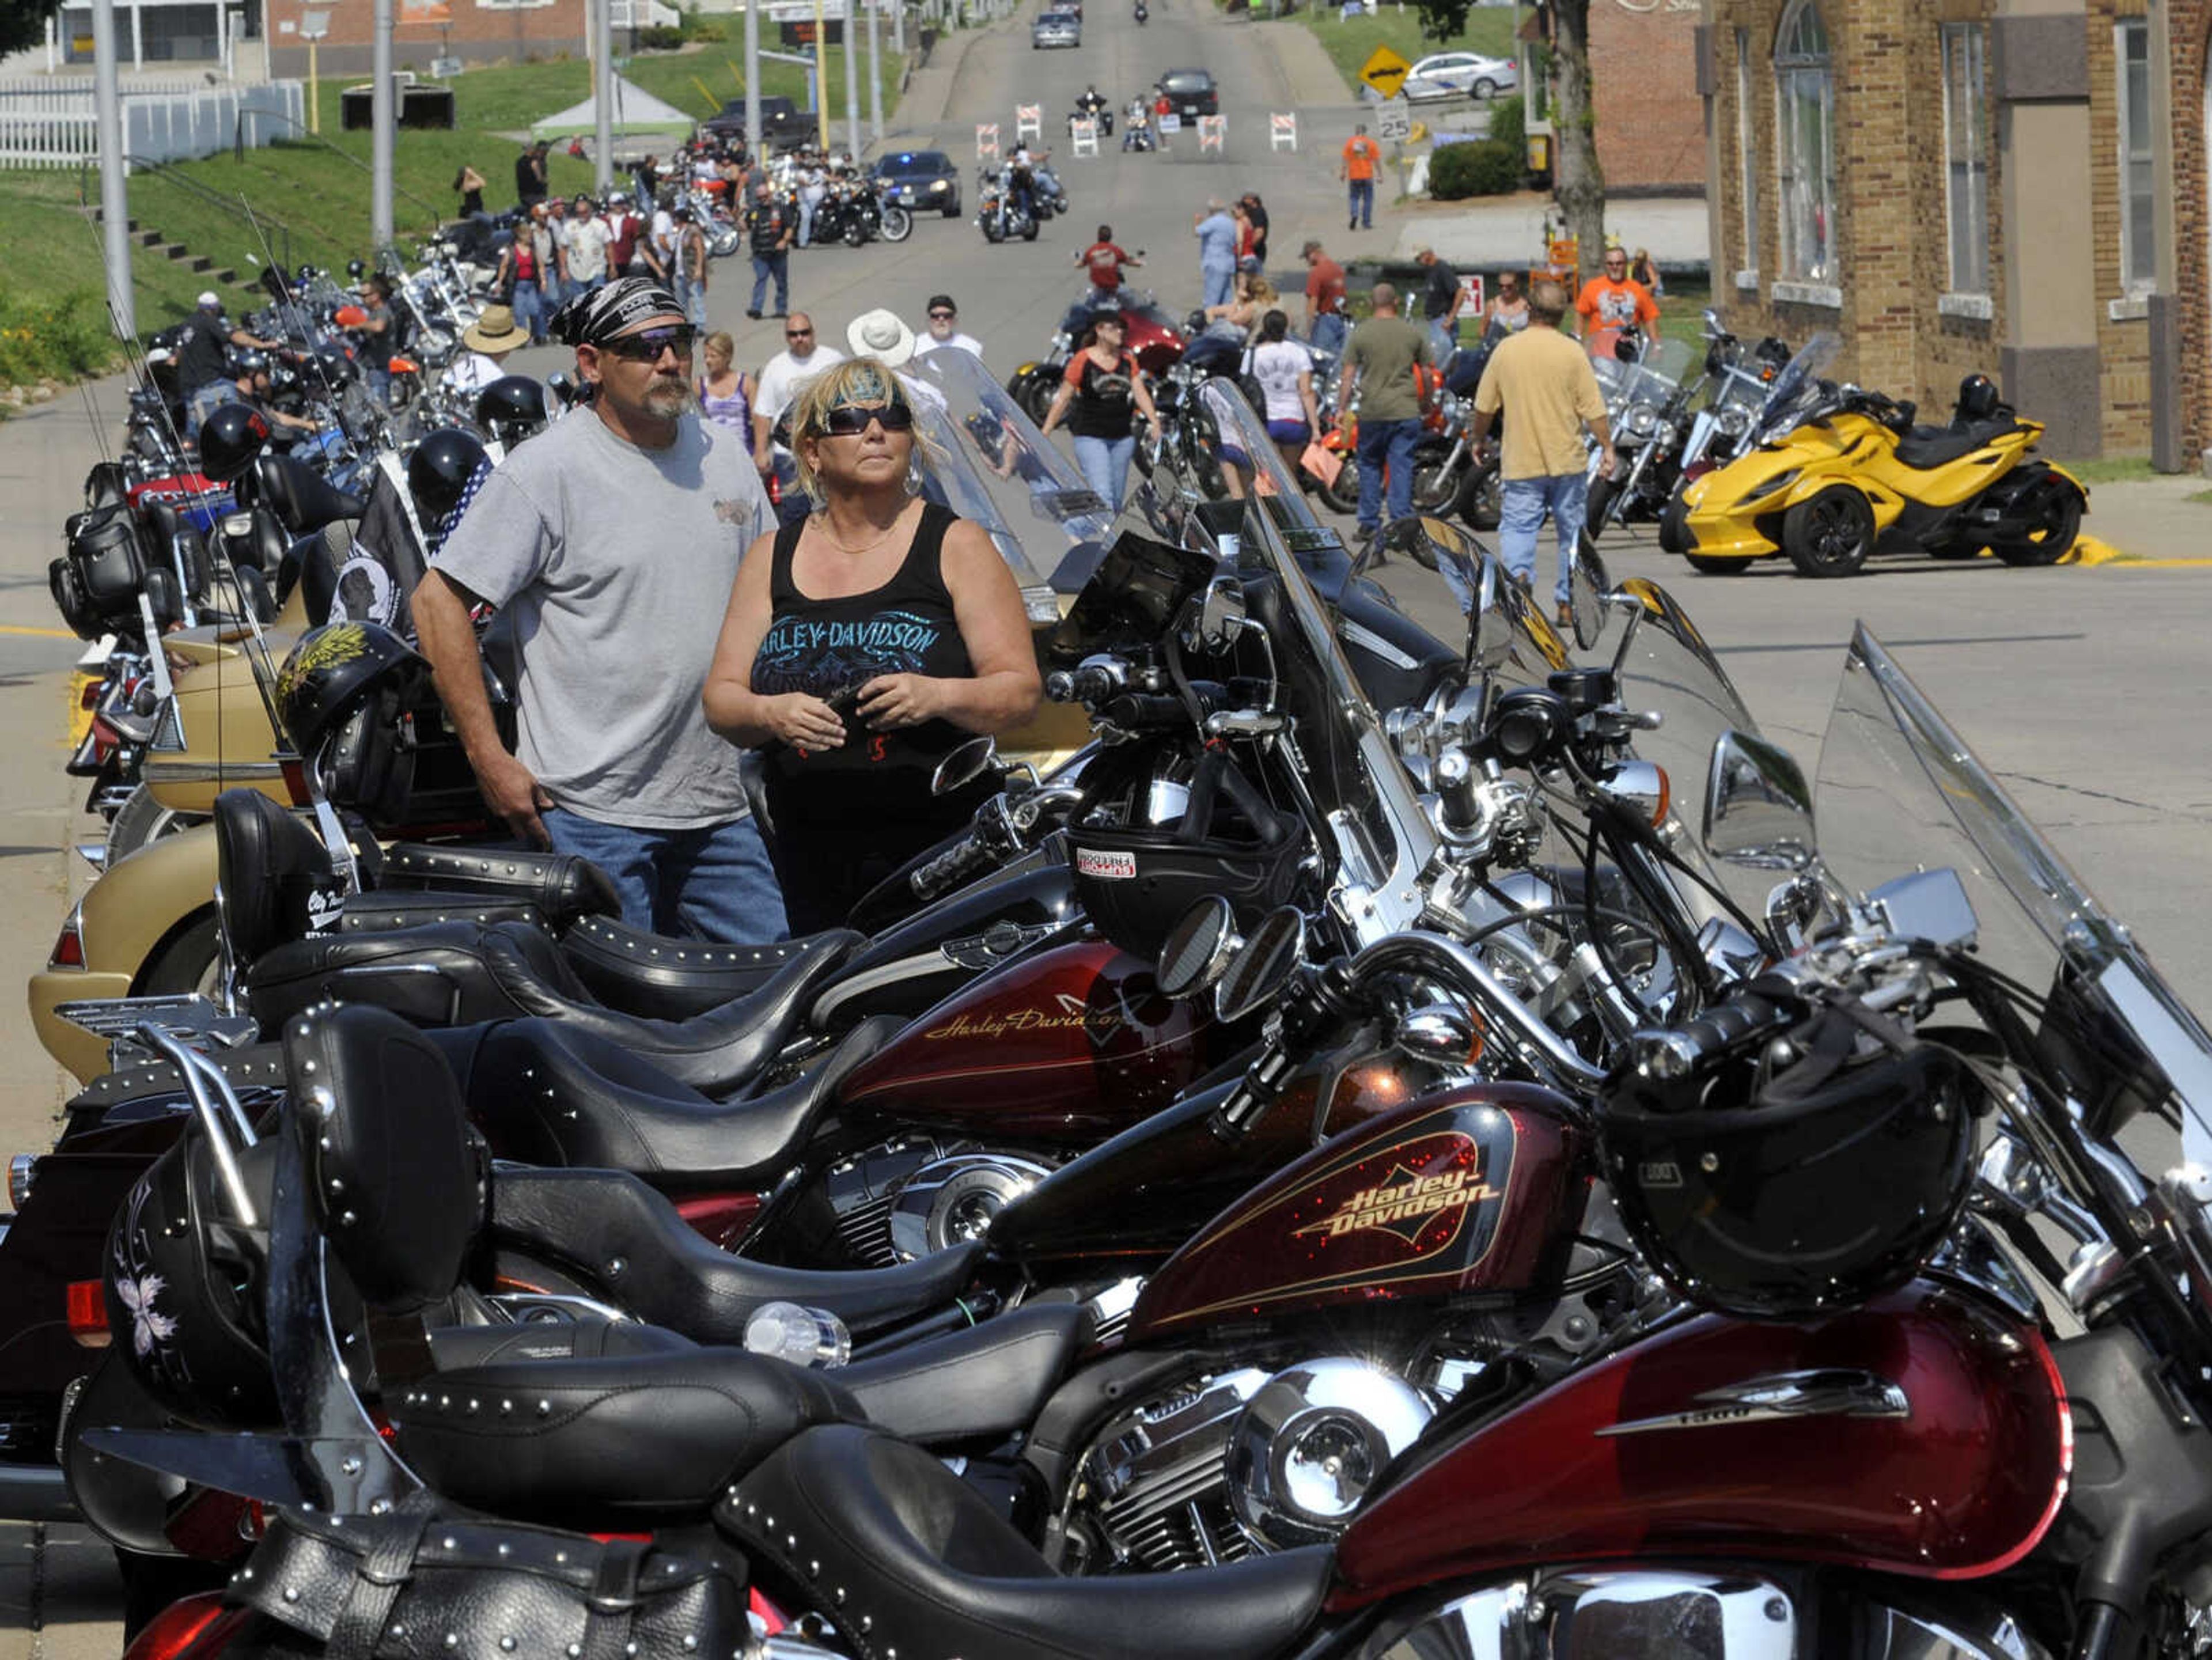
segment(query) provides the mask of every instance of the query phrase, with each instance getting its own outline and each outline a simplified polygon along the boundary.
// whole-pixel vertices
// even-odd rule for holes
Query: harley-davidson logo
[[[1415,1243],[1422,1229],[1440,1215],[1458,1212],[1498,1195],[1477,1170],[1460,1169],[1420,1177],[1400,1164],[1384,1183],[1354,1193],[1334,1215],[1295,1231],[1293,1237],[1320,1234],[1332,1238],[1372,1228],[1390,1232],[1410,1246]]]
[[[991,1039],[1013,1033],[1055,1030],[1082,1031],[1098,1040],[1124,1024],[1124,1017],[1112,1010],[1091,1010],[1082,999],[1067,993],[1054,994],[1051,1007],[1031,1007],[997,1012],[963,1012],[921,1034],[925,1040]]]
[[[1076,867],[1079,874],[1094,879],[1115,880],[1133,879],[1138,874],[1133,854],[1124,850],[1106,850],[1079,849],[1076,857]]]

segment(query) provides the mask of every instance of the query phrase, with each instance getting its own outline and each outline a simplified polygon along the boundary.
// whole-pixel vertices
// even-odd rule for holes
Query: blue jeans
[[[706,326],[706,289],[703,283],[695,283],[678,275],[675,285],[674,291],[689,322],[695,330],[703,331]]]
[[[797,240],[801,246],[811,244],[812,226],[818,204],[809,202],[803,194],[799,201],[799,225]]]
[[[607,873],[622,899],[623,921],[634,927],[730,944],[763,944],[784,938],[787,927],[781,896],[761,836],[749,815],[717,826],[675,830],[616,826],[556,808],[541,814],[555,851],[586,857]]]
[[[1355,179],[1348,181],[1348,218],[1364,228],[1370,228],[1374,197],[1374,181],[1370,179]]]
[[[511,307],[516,323],[528,329],[532,344],[544,344],[546,337],[544,302],[540,285],[536,280],[526,281],[518,280],[514,283]]]
[[[1328,313],[1316,317],[1310,332],[1310,343],[1316,349],[1340,355],[1346,340],[1347,331],[1345,319],[1340,313]]]
[[[1074,435],[1073,443],[1079,468],[1089,486],[1107,502],[1110,510],[1120,508],[1136,441],[1133,435],[1115,439]]]
[[[1229,304],[1233,298],[1235,270],[1233,266],[1201,265],[1201,273],[1204,292],[1201,305],[1207,307]]]
[[[1585,516],[1588,477],[1583,471],[1502,480],[1498,551],[1508,570],[1533,587],[1540,527],[1547,510],[1554,521],[1559,557],[1554,589],[1555,602],[1564,605],[1569,599],[1571,562]]]
[[[228,377],[220,377],[194,391],[186,400],[185,440],[196,442],[202,425],[208,415],[225,403],[240,400],[234,380]]]
[[[756,252],[751,256],[755,278],[748,310],[756,316],[763,310],[763,300],[772,277],[775,289],[775,310],[779,314],[787,311],[787,252],[779,250],[769,252]]]
[[[1392,521],[1411,515],[1415,451],[1423,426],[1420,420],[1416,418],[1391,421],[1361,421],[1358,425],[1357,451],[1359,470],[1358,532],[1370,534],[1381,526],[1386,465],[1388,476],[1388,515]]]

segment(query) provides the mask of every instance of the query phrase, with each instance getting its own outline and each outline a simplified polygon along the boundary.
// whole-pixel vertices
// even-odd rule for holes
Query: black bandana
[[[684,309],[670,289],[653,278],[632,277],[618,279],[597,290],[580,295],[563,307],[552,322],[555,331],[567,345],[602,344],[656,316],[684,317]]]

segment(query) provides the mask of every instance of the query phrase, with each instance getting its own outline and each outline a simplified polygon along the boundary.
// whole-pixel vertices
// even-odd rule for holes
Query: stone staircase
[[[126,222],[131,239],[139,246],[154,252],[173,262],[184,263],[187,270],[195,274],[207,274],[211,285],[254,287],[252,278],[241,280],[236,271],[229,268],[216,269],[211,258],[194,254],[186,244],[171,240],[160,230],[144,227],[134,217]],[[92,209],[91,216],[95,224],[101,222],[104,216],[98,208]]]

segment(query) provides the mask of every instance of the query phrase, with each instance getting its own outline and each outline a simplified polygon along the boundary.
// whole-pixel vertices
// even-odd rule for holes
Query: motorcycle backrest
[[[274,510],[293,536],[303,536],[342,520],[359,519],[367,508],[363,498],[337,488],[309,465],[289,457],[264,455],[254,464],[263,500]]]
[[[218,794],[214,809],[222,925],[232,962],[242,970],[276,946],[304,937],[315,925],[318,910],[327,907],[333,916],[343,889],[328,850],[311,827],[258,791],[235,787]]]
[[[373,1006],[341,1005],[308,1012],[288,1023],[283,1039],[289,1070],[308,1109],[287,1119],[306,1162],[311,1206],[319,1228],[360,1294],[372,1304],[404,1313],[452,1293],[481,1224],[489,1167],[480,1143],[470,1128],[459,1087],[438,1047],[398,1017]]]

